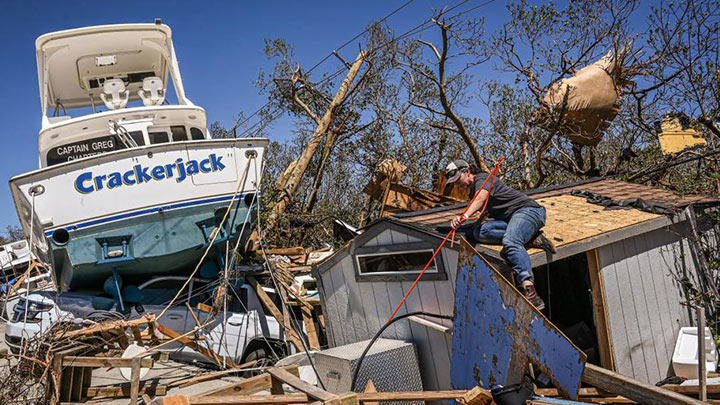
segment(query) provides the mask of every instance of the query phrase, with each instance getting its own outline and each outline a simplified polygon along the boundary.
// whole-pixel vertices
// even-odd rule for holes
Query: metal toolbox
[[[378,392],[403,391],[423,391],[416,350],[412,343],[396,340],[382,338],[377,340],[363,361],[357,380],[356,391],[362,392],[371,378]],[[350,391],[352,376],[361,355],[368,344],[369,340],[359,342],[322,351],[315,354],[316,368],[327,390],[334,393],[345,393]],[[412,402],[397,402],[403,404]]]

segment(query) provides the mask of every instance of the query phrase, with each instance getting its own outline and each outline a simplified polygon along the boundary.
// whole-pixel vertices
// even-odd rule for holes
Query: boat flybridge
[[[129,277],[175,272],[194,267],[209,245],[218,251],[221,244],[249,235],[255,211],[250,209],[256,199],[267,140],[258,138],[209,139],[205,111],[186,98],[169,26],[156,23],[95,26],[50,33],[39,37],[36,42],[42,121],[38,142],[40,169],[10,179],[12,195],[26,234],[32,234],[32,248],[38,255],[53,261],[61,290],[92,284],[111,275]],[[223,264],[220,254],[203,264],[200,272],[215,273]]]

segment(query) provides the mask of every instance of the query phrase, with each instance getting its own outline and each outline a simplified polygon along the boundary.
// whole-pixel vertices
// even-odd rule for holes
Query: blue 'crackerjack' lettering
[[[184,181],[190,176],[199,174],[223,171],[226,167],[222,162],[223,156],[211,154],[205,159],[184,161],[180,157],[173,163],[149,167],[145,167],[141,164],[135,165],[132,169],[122,173],[118,172],[96,175],[91,172],[86,172],[79,174],[74,183],[75,189],[82,194],[87,194],[105,189],[111,189],[156,181],[160,181],[172,178],[179,183]]]

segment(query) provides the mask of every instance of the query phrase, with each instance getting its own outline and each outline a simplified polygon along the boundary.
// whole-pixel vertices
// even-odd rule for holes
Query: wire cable
[[[261,234],[260,209],[260,204],[258,201],[257,208],[258,217],[257,226],[258,243],[262,251],[265,258],[265,263],[276,291],[285,311],[290,311],[290,307],[284,299],[283,294],[275,278],[274,273],[269,260],[267,260],[267,256]],[[293,321],[294,321],[292,314],[290,314],[289,318],[291,322],[291,327],[295,332],[300,340],[309,362],[321,387],[326,390],[326,388],[312,358],[309,353],[308,345],[305,341],[305,335]]]

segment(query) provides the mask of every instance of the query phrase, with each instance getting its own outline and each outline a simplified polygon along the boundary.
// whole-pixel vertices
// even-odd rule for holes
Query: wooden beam
[[[445,390],[443,391],[421,391],[399,392],[394,392],[358,393],[358,400],[362,403],[388,401],[434,401],[455,400],[463,397],[470,391],[466,390]]]
[[[323,402],[323,405],[359,405],[359,400],[356,393],[348,393],[342,394],[337,396],[333,399]]]
[[[69,356],[65,356],[62,360],[63,367],[131,367],[132,365],[133,359],[129,358],[92,357]],[[140,363],[141,367],[150,368],[154,366],[154,362],[152,358],[144,358]]]
[[[129,383],[110,386],[102,386],[88,387],[86,395],[88,397],[130,397],[131,388]],[[166,394],[168,388],[164,385],[159,385],[149,384],[143,381],[139,389],[139,395],[147,394],[153,396],[161,396]]]
[[[153,401],[155,405],[224,405],[247,404],[282,404],[303,403],[308,402],[308,396],[305,394],[286,394],[284,395],[256,395],[234,396],[188,396],[184,395],[168,396],[161,398],[157,398]]]
[[[132,358],[131,374],[130,395],[130,405],[137,405],[138,400],[140,393],[139,394],[140,362],[140,358]]]
[[[99,333],[111,331],[120,328],[132,327],[134,325],[141,325],[148,324],[155,321],[155,317],[152,313],[136,320],[124,321],[115,321],[105,322],[85,328],[73,331],[63,332],[60,337],[67,340],[75,338],[75,337],[91,335],[95,333]]]
[[[665,385],[660,388],[662,388],[674,392],[683,394],[688,395],[698,395],[699,391],[699,385]],[[720,394],[720,384],[706,385],[707,394]]]
[[[614,394],[610,394],[596,388],[586,387],[588,388],[580,388],[578,393],[578,397],[599,397],[606,396],[611,397],[616,395]],[[536,395],[551,397],[556,397],[560,396],[558,390],[554,388],[536,388],[534,391]]]
[[[175,381],[167,385],[170,387],[179,386],[180,388],[184,388],[195,384],[210,380],[230,374],[237,373],[242,373],[244,369],[252,366],[256,364],[258,360],[252,360],[252,361],[244,363],[240,365],[236,368],[214,372],[212,372],[198,376],[183,379]]]
[[[254,288],[258,296],[263,303],[265,305],[281,326],[294,346],[300,351],[304,351],[303,344],[302,344],[298,335],[290,325],[286,324],[283,316],[280,310],[276,306],[275,304],[254,277],[250,276],[246,278]]]
[[[663,405],[687,404],[700,405],[702,402],[672,391],[644,383],[634,379],[594,365],[586,362],[582,381],[603,390],[617,394],[640,403]]]
[[[257,376],[245,379],[225,386],[210,390],[200,394],[200,396],[224,396],[248,394],[270,389],[272,377],[268,374],[263,374]],[[282,368],[295,376],[299,376],[299,370],[297,365],[293,365]]]
[[[311,350],[320,350],[320,345],[314,321],[313,322],[312,312],[306,308],[301,307],[301,311],[303,320],[307,333],[309,346]]]
[[[337,398],[337,395],[328,392],[306,382],[286,371],[279,368],[272,368],[267,371],[271,376],[296,389],[305,393],[310,397],[322,401],[329,401]]]
[[[130,327],[135,340],[138,345],[143,346],[144,346],[144,341],[142,337],[141,331],[137,325],[133,325]]]
[[[614,353],[608,320],[606,305],[607,300],[605,291],[601,265],[597,249],[587,251],[586,255],[588,266],[593,306],[595,316],[597,336],[601,362],[601,364],[604,368],[612,371],[616,370],[614,358]]]

